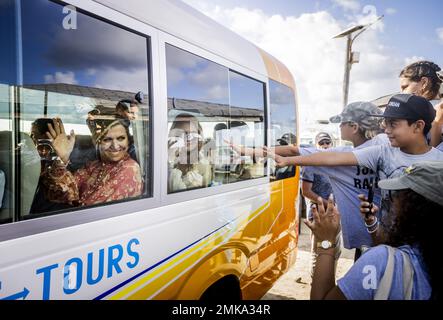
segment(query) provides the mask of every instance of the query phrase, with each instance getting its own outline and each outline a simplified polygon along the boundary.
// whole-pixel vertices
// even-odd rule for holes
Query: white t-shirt
[[[404,153],[399,148],[384,144],[386,145],[381,145],[353,151],[358,161],[359,165],[369,168],[376,172],[381,180],[394,178],[402,175],[405,169],[416,163],[424,161],[443,161],[443,153],[435,148],[431,148],[431,150],[423,154],[416,155]],[[389,190],[382,190],[382,202],[381,211],[382,217],[386,217],[390,207]]]
[[[372,239],[370,235],[367,231],[360,213],[360,201],[357,196],[360,194],[367,194],[371,183],[379,181],[376,172],[362,166],[340,166],[326,167],[316,166],[312,168],[314,172],[327,176],[330,181],[338,208],[341,214],[341,222],[344,247],[348,249],[359,248],[364,245],[367,246],[372,246]],[[359,150],[378,145],[389,144],[389,140],[385,134],[380,134],[372,139],[355,148],[350,146],[337,147],[324,150],[319,150],[315,148],[298,148],[301,156],[319,152],[351,152],[354,150]],[[374,190],[374,203],[380,207],[381,197],[380,190],[377,186]]]

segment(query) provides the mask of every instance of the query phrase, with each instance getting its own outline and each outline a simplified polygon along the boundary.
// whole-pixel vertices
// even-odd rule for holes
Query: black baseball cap
[[[436,116],[436,112],[432,105],[429,101],[422,97],[410,94],[397,94],[391,97],[387,105],[383,114],[371,114],[371,116],[378,117],[412,120],[416,121],[421,120],[425,121],[426,124],[432,124]]]

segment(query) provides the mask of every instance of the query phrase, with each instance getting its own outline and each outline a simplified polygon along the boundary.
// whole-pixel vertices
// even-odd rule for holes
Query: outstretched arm
[[[281,156],[300,156],[299,147],[295,145],[287,145],[285,146],[278,146],[268,149],[277,154]]]
[[[271,152],[268,152],[268,156],[274,159],[277,167],[283,167],[291,165],[308,166],[351,166],[358,165],[358,161],[354,153],[350,152],[321,152],[305,156],[287,157],[283,157]]]

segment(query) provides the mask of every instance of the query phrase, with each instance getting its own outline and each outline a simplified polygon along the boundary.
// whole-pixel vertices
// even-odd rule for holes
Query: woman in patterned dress
[[[92,137],[98,152],[98,160],[90,161],[82,168],[73,173],[67,170],[70,155],[73,149],[75,141],[75,135],[72,129],[70,135],[66,134],[61,120],[56,118],[53,126],[49,123],[47,133],[59,158],[47,171],[44,175],[43,184],[45,185],[48,199],[54,202],[67,203],[76,206],[84,206],[136,197],[142,194],[143,186],[139,164],[131,158],[128,152],[129,146],[129,121],[120,119],[113,119],[96,122],[89,126],[92,133]]]

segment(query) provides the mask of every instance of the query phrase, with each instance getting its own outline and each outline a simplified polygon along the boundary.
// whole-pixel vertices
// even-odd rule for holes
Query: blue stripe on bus
[[[142,271],[136,275],[123,282],[111,289],[93,299],[94,300],[98,300],[102,299],[113,292],[119,289],[130,282],[137,278],[156,267],[170,259],[199,242],[204,239],[221,229],[232,222],[233,220],[228,222],[224,225],[216,229],[210,233],[187,246],[174,253],[166,258],[153,265]]]

